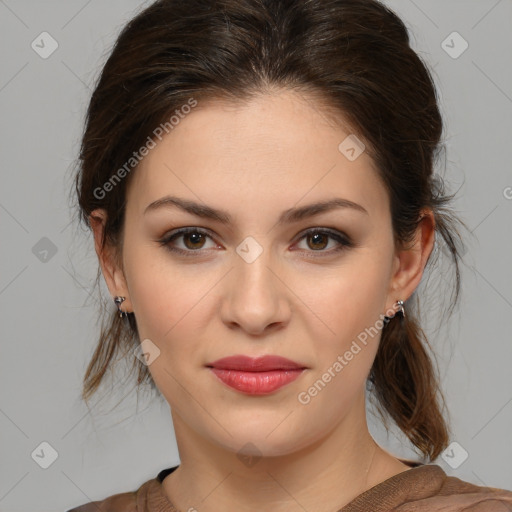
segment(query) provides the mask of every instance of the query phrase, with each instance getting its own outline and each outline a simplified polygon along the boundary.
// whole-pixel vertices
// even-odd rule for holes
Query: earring
[[[404,317],[405,319],[405,314],[404,301],[400,300],[397,300],[394,305],[398,308],[398,311],[394,314],[399,313],[401,313],[401,320],[403,321]],[[395,315],[391,316],[393,317],[384,316],[384,323],[387,324]]]
[[[114,299],[114,301],[117,306],[120,318],[126,317],[127,315],[127,313],[122,311],[121,306],[121,305],[126,299],[125,297],[117,296]]]
[[[404,301],[402,300],[398,300],[395,304],[398,308],[399,306],[399,311],[402,315],[403,318],[405,318],[405,314]]]

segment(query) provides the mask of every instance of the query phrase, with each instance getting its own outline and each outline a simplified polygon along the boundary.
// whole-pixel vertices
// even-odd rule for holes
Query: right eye
[[[174,253],[187,256],[194,256],[204,248],[204,243],[207,237],[213,241],[212,237],[208,233],[208,232],[202,229],[193,227],[186,228],[183,228],[168,234],[158,242],[168,250]],[[184,248],[180,248],[173,245],[176,240],[181,238],[184,239],[182,243]]]

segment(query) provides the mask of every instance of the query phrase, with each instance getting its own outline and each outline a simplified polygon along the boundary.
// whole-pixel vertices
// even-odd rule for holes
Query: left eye
[[[299,240],[299,241],[306,240],[309,246],[313,248],[313,252],[320,252],[328,254],[342,250],[346,247],[351,247],[351,242],[346,236],[339,232],[330,230],[312,229],[303,234]],[[335,241],[337,245],[334,249],[327,251],[322,250],[328,245],[329,238]]]

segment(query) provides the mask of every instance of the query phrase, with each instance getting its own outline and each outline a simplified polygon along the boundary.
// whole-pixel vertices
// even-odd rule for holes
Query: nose
[[[234,267],[228,274],[223,295],[223,303],[221,309],[222,321],[231,329],[239,329],[253,336],[260,336],[283,328],[289,323],[291,310],[289,299],[292,294],[287,287],[284,279],[279,274],[278,265],[273,265],[268,251],[264,250],[255,261],[248,262],[241,258],[235,260]]]

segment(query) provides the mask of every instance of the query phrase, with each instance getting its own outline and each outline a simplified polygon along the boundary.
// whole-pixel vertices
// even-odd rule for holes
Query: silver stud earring
[[[392,317],[384,316],[384,323],[387,324],[397,313],[401,313],[401,320],[403,321],[404,317],[405,319],[405,314],[404,301],[400,300],[397,300],[394,305],[398,310]]]
[[[127,315],[127,313],[123,311],[122,312],[121,305],[126,299],[125,297],[117,296],[114,299],[114,301],[117,306],[120,318],[126,317]]]
[[[404,301],[402,300],[398,300],[395,305],[399,308],[399,309],[398,313],[399,311],[405,319],[405,314]]]

